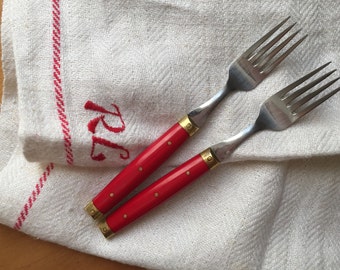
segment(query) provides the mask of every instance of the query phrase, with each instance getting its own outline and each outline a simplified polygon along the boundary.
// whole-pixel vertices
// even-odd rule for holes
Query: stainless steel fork
[[[212,154],[214,155],[219,162],[225,162],[234,150],[244,141],[254,134],[262,130],[280,131],[286,129],[303,116],[319,105],[340,90],[340,88],[335,89],[326,95],[316,100],[311,102],[311,100],[337,81],[340,77],[334,79],[312,92],[307,92],[330,76],[336,70],[333,70],[327,73],[304,86],[296,90],[297,87],[323,69],[331,63],[327,63],[308,74],[280,91],[275,94],[265,101],[260,110],[260,114],[254,124],[245,129],[238,134],[229,139],[211,147]]]
[[[99,228],[105,237],[109,237],[136,219],[149,211],[180,190],[206,172],[215,167],[219,164],[227,161],[230,156],[241,143],[257,132],[264,130],[280,131],[289,127],[299,119],[336,93],[340,91],[340,87],[318,98],[317,96],[337,81],[340,77],[328,82],[315,90],[311,90],[334,72],[334,71],[329,72],[309,83],[299,88],[300,85],[325,68],[329,64],[326,64],[308,74],[267,99],[261,107],[259,115],[255,123],[231,138],[208,148],[164,176],[145,189],[115,211],[99,224]]]
[[[269,42],[265,45],[261,47],[261,45],[267,41],[289,18],[288,18],[275,27],[254,44],[232,63],[229,69],[229,76],[226,85],[216,94],[209,100],[188,114],[189,119],[199,128],[205,123],[209,114],[226,96],[235,91],[249,91],[253,89],[265,79],[273,70],[277,66],[308,36],[306,35],[301,38],[296,42],[287,50],[279,56],[276,57],[279,52],[300,32],[300,29],[289,36],[275,48],[269,51],[276,44],[293,28],[295,24],[289,26]]]
[[[279,64],[304,40],[306,35],[291,45],[286,51],[282,51],[298,33],[298,31],[290,35],[280,43],[280,42],[293,27],[294,23],[272,38],[275,32],[285,24],[289,18],[287,18],[271,30],[247,50],[235,61],[231,65],[229,71],[229,77],[225,86],[209,100],[185,116],[148,147],[134,160],[126,167],[91,201],[86,205],[85,209],[89,215],[96,219],[109,211],[127,195],[141,183],[180,147],[188,138],[196,133],[205,123],[209,114],[226,96],[235,91],[248,91],[253,89],[267,77],[272,71]]]

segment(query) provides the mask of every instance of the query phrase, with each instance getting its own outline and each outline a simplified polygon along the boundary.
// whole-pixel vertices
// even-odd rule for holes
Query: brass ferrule
[[[95,220],[100,218],[103,217],[103,214],[97,209],[93,203],[93,201],[90,201],[84,208],[87,213]]]
[[[217,160],[217,159],[212,152],[210,148],[208,148],[200,153],[200,154],[202,158],[209,168],[210,170],[213,169],[221,163]]]
[[[98,224],[98,227],[102,233],[107,239],[113,237],[115,235],[112,231],[108,225],[106,221],[103,221]]]
[[[186,130],[186,132],[190,135],[188,136],[193,136],[199,129],[199,127],[198,126],[194,124],[194,122],[190,120],[190,118],[186,114],[178,123],[180,124],[182,128]]]

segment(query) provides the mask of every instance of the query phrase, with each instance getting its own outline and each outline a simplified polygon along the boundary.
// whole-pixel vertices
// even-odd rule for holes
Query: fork
[[[289,26],[270,40],[269,40],[279,28],[288,21],[288,17],[256,42],[237,59],[231,65],[229,69],[229,77],[227,82],[224,87],[209,100],[186,115],[150,145],[115,177],[111,181],[96,197],[85,206],[85,210],[93,219],[97,219],[109,211],[127,195],[140,184],[181,146],[188,138],[192,136],[203,126],[206,121],[208,116],[221,101],[232,92],[237,91],[249,91],[253,89],[267,77],[272,71],[277,66],[306,38],[306,35],[293,44],[284,52],[278,55],[287,44],[298,34],[300,30],[290,35],[280,43],[279,42],[293,27],[295,24]]]
[[[263,130],[280,131],[285,130],[303,116],[309,112],[336,93],[340,91],[340,87],[320,97],[317,96],[337,81],[340,77],[328,82],[317,89],[312,90],[334,72],[334,70],[325,74],[305,85],[303,83],[325,68],[330,63],[327,63],[308,74],[275,94],[265,101],[261,107],[259,115],[255,122],[236,135],[226,140],[212,146],[208,148],[165,175],[128,201],[119,208],[98,225],[101,231],[106,238],[110,237],[127,225],[152,209],[192,182],[200,176],[222,163],[225,163],[238,146],[243,142],[256,133]],[[301,85],[297,90],[296,88]]]

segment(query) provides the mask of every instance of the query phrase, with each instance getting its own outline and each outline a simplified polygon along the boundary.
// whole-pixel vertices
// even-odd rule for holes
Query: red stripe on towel
[[[60,53],[61,40],[60,33],[60,9],[59,0],[52,0],[52,20],[53,18],[52,29],[53,65],[53,78],[54,88],[57,110],[58,115],[63,135],[65,152],[66,154],[66,160],[69,165],[73,165],[73,156],[71,135],[69,125],[66,114],[65,105],[63,94],[62,83],[60,71],[61,65],[60,58],[61,60]]]
[[[29,211],[32,207],[37,198],[41,192],[41,191],[51,172],[54,168],[54,164],[50,163],[46,168],[41,177],[40,177],[26,202],[21,211],[13,228],[17,230],[20,230],[29,213]]]

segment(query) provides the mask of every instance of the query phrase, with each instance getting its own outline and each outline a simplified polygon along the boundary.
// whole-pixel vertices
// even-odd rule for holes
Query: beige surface
[[[98,270],[136,270],[141,268],[125,265],[115,262],[92,256],[71,250],[64,247],[32,238],[24,234],[4,226],[0,224],[0,269],[3,270],[47,270],[45,269],[54,270],[60,269],[67,270],[81,269]]]
[[[32,238],[20,232],[14,230],[0,224],[0,270],[13,270],[17,269],[34,270],[58,269],[69,270],[79,269],[104,270],[108,269],[113,270],[125,270],[142,269],[136,267],[124,265],[116,262],[109,261],[104,259],[74,251],[64,247]],[[3,74],[1,69],[0,76],[0,100],[1,102],[2,90]],[[0,4],[2,8],[2,0],[0,0]]]

